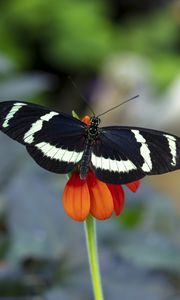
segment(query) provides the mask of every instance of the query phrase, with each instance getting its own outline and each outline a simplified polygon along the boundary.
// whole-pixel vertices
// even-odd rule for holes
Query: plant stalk
[[[95,300],[103,300],[103,294],[101,282],[101,277],[100,273],[98,256],[97,245],[96,232],[96,228],[95,219],[90,215],[89,215],[84,223],[85,225],[86,242],[88,255],[89,261],[90,270],[92,283],[94,295]]]

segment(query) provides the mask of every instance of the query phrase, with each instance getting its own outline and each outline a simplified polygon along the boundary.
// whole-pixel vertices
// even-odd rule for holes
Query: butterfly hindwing
[[[74,167],[81,159],[84,147],[84,132],[86,128],[86,125],[80,121],[70,116],[41,106],[24,102],[12,101],[0,103],[0,129],[6,134],[20,143],[25,145],[29,153],[39,165],[48,170],[58,173],[66,173],[72,170]]]
[[[83,136],[77,135],[73,135],[75,136],[52,139],[50,143],[46,140],[35,145],[26,146],[28,152],[39,165],[44,168],[52,172],[64,174],[65,173],[69,173],[81,159],[83,154],[85,140]]]
[[[100,128],[100,133],[96,142],[93,148],[92,157],[92,166],[98,178],[103,181],[110,183],[121,184],[131,182],[147,175],[160,174],[169,172],[180,168],[180,140],[178,137],[166,133],[154,130],[142,128],[118,126],[112,126],[108,127]]]
[[[113,137],[112,140],[109,136],[101,132],[93,148],[92,153],[91,159],[92,167],[97,177],[101,180],[108,183],[115,184],[121,184],[134,181],[141,178],[145,176],[140,167],[136,166],[135,162],[132,161],[129,156],[129,152],[128,154],[123,151],[123,148],[120,148],[118,144]]]

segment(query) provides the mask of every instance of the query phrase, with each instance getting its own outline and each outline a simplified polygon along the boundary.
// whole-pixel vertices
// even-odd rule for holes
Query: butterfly
[[[116,184],[125,184],[142,178],[147,175],[161,174],[176,170],[180,168],[180,138],[174,135],[156,130],[137,127],[121,126],[115,126],[99,127],[100,123],[100,118],[93,115],[90,120],[90,124],[88,125],[70,115],[35,104],[25,102],[13,101],[0,102],[0,130],[6,134],[11,138],[24,145],[31,156],[40,166],[49,171],[62,174],[70,172],[78,166],[80,170],[80,178],[85,180],[89,167],[93,170],[98,179],[107,183]]]

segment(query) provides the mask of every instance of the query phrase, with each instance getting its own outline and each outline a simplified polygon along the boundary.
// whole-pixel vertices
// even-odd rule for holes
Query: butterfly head
[[[93,126],[97,127],[99,125],[101,121],[99,117],[93,116],[90,118],[90,122],[91,126]]]
[[[99,130],[98,131],[98,127],[100,123],[100,119],[98,117],[94,116],[93,115],[90,119],[90,126],[88,128],[88,136],[90,140],[95,140],[97,138]]]

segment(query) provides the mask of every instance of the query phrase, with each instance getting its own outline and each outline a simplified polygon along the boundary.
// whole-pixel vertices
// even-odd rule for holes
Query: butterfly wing
[[[108,127],[100,128],[100,133],[96,142],[94,145],[92,155],[92,166],[96,174],[99,179],[108,183],[122,184],[134,181],[140,179],[146,175],[150,175],[166,173],[180,168],[180,139],[176,136],[168,134],[164,132],[148,129],[135,127],[115,126]]]
[[[42,106],[24,102],[12,101],[0,102],[0,130],[13,139],[26,146],[29,153],[39,165],[48,170],[57,173],[66,173],[71,171],[77,163],[81,160],[83,152],[85,139],[84,136],[86,126],[83,122],[63,113],[46,108]]]

